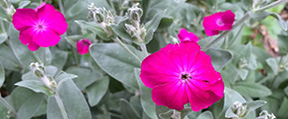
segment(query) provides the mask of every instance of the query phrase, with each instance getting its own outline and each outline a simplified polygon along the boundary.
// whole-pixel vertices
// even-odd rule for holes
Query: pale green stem
[[[1,28],[4,34],[5,32],[6,34],[6,30],[4,26],[4,21],[1,21]]]
[[[141,43],[140,47],[141,47],[142,52],[144,53],[145,57],[149,55],[147,50],[146,45],[145,43]]]
[[[77,53],[75,52],[77,52],[75,48],[72,48],[72,53],[77,66],[79,66],[79,61],[78,60]]]
[[[44,47],[43,50],[44,51],[43,54],[43,64],[45,67],[46,61],[46,49]]]
[[[56,94],[54,96],[58,105],[60,110],[63,117],[63,119],[68,119],[68,116],[63,103],[57,91]]]
[[[62,0],[58,0],[59,7],[62,14],[64,14],[64,10],[62,2]]]
[[[279,0],[277,1],[276,1],[270,4],[258,9],[254,10],[254,12],[261,11],[275,7],[284,3],[288,2],[288,0]]]
[[[11,112],[13,115],[14,117],[16,114],[16,110],[4,99],[1,95],[0,97],[0,101],[10,112],[11,110]]]
[[[114,39],[126,50],[134,57],[135,57],[135,59],[141,63],[142,62],[137,55],[132,52],[121,40],[117,37]]]
[[[239,25],[249,18],[249,14],[247,13],[245,14],[243,14],[245,15],[241,18],[233,25],[231,30],[224,31],[222,34],[212,41],[207,45],[203,48],[203,52],[204,51],[208,50],[211,46],[221,39],[228,35],[231,31],[232,30],[239,26]]]
[[[40,58],[38,56],[35,51],[32,51],[32,54],[37,61],[38,62],[42,64],[44,64]]]

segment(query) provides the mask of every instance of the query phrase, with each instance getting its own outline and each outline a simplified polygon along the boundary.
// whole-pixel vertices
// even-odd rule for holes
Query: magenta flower
[[[142,81],[147,87],[152,88],[152,99],[157,105],[161,105],[166,106],[172,109],[183,110],[185,104],[190,103],[191,107],[193,111],[198,111],[208,107],[223,97],[224,85],[221,75],[216,71],[214,69],[211,63],[211,59],[209,55],[202,51],[200,51],[200,46],[196,42],[190,41],[185,41],[178,44],[170,44],[163,48],[161,50],[150,55],[144,59],[141,65],[141,71],[140,76]]]
[[[179,32],[179,34],[177,35],[180,41],[180,42],[185,41],[193,41],[198,42],[199,40],[199,39],[194,33],[190,32],[189,33],[186,29],[182,28]]]
[[[31,51],[35,51],[36,50],[40,47],[45,47],[54,46],[59,42],[61,38],[60,35],[64,34],[66,32],[68,25],[63,15],[59,12],[55,10],[53,6],[44,2],[34,10],[30,8],[16,9],[16,11],[13,17],[12,23],[17,30],[20,31],[19,39],[24,45],[28,45],[28,47]]]
[[[211,15],[209,16],[204,17],[203,21],[203,25],[205,30],[205,33],[209,36],[211,36],[219,34],[219,31],[231,30],[232,28],[233,23],[235,20],[235,14],[230,10],[228,10],[224,12],[219,12]]]
[[[91,43],[88,39],[83,39],[79,41],[77,41],[77,50],[79,54],[84,55],[82,54],[87,54],[89,51],[89,47]]]

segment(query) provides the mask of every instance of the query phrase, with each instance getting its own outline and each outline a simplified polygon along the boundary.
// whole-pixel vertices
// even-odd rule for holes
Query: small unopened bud
[[[269,114],[268,111],[264,110],[262,111],[261,111],[259,115],[256,119],[276,119],[275,115],[273,113]]]
[[[248,64],[246,59],[245,58],[241,58],[239,62],[238,67],[241,69],[247,66]]]
[[[138,32],[136,28],[132,25],[128,24],[125,24],[126,30],[128,32],[130,36],[134,37],[137,33]]]
[[[144,25],[141,25],[140,34],[141,39],[145,39],[147,33],[146,29]]]
[[[237,101],[233,103],[232,109],[233,113],[237,115],[239,117],[244,117],[247,113],[248,112],[247,105],[244,105],[240,102]]]
[[[143,14],[143,10],[137,6],[139,6],[139,3],[134,4],[131,8],[128,9],[128,13],[130,20],[140,22],[140,19]]]
[[[32,63],[30,64],[30,68],[34,74],[36,76],[40,78],[42,78],[45,74],[45,68],[43,64],[39,64],[37,61],[36,63]]]

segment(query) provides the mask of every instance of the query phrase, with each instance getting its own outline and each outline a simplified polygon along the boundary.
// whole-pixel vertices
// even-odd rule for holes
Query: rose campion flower
[[[204,51],[200,51],[200,46],[196,42],[192,41],[183,41],[179,44],[170,44],[156,52],[150,55],[144,59],[141,65],[141,70],[140,77],[142,81],[146,87],[152,88],[152,99],[157,105],[161,105],[166,106],[172,109],[183,110],[185,104],[190,103],[191,107],[193,111],[198,111],[208,107],[223,97],[224,85],[221,75],[216,71],[214,69],[212,65],[210,56],[205,53]]]
[[[219,12],[203,18],[203,24],[205,31],[205,33],[209,36],[211,36],[219,34],[219,31],[231,30],[232,28],[233,23],[235,20],[235,14],[230,10],[228,10],[224,12]]]
[[[77,50],[79,54],[84,55],[82,54],[87,54],[89,51],[89,47],[91,43],[88,39],[83,39],[79,41],[77,41]]]
[[[64,34],[66,32],[68,25],[64,17],[60,12],[55,10],[55,8],[51,5],[44,2],[34,10],[30,8],[15,9],[17,10],[13,16],[13,18],[12,23],[17,30],[20,31],[19,39],[24,45],[28,45],[28,47],[31,51],[35,51],[36,50],[40,47],[45,47],[54,46],[59,42],[61,38],[60,35]]]
[[[185,41],[193,41],[198,42],[199,40],[199,39],[194,33],[190,32],[189,33],[186,29],[182,28],[179,32],[179,34],[177,35],[180,41],[180,42]]]

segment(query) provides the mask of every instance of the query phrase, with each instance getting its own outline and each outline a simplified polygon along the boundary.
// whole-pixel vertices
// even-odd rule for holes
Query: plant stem
[[[77,66],[79,66],[79,62],[77,56],[75,49],[76,48],[72,48],[72,53]]]
[[[68,119],[68,116],[63,103],[57,91],[56,90],[56,94],[54,96],[58,105],[60,110],[63,117],[63,119]]]
[[[2,103],[10,112],[11,110],[11,112],[13,115],[14,117],[16,114],[16,110],[4,99],[1,95],[0,97],[0,103]]]
[[[62,14],[64,14],[64,8],[62,2],[62,0],[58,0],[59,8]]]
[[[141,43],[140,47],[141,47],[142,52],[144,53],[145,57],[149,55],[147,50],[146,45],[145,43]]]
[[[275,7],[284,3],[288,2],[288,0],[280,0],[276,1],[272,3],[261,8],[255,10],[254,12],[262,11],[268,9]]]
[[[277,75],[275,75],[270,85],[270,87],[271,89],[275,81],[278,76],[279,71],[279,67],[283,59],[283,56],[280,56],[280,59],[278,63],[278,71]]]
[[[40,58],[38,56],[35,51],[32,51],[32,54],[37,61],[38,62],[42,64],[44,64]]]
[[[239,26],[239,25],[249,18],[249,16],[248,12],[244,14],[242,18],[241,18],[233,25],[231,30],[229,30],[222,32],[222,34],[215,39],[203,48],[203,52],[204,51],[208,50],[211,46],[224,37],[228,35],[231,31],[232,30]]]
[[[137,55],[132,52],[121,40],[117,37],[114,39],[126,50],[134,57],[138,60],[136,61],[139,61],[141,63],[142,62]]]
[[[43,51],[44,51],[43,54],[43,64],[45,67],[46,61],[46,48],[44,48]]]

